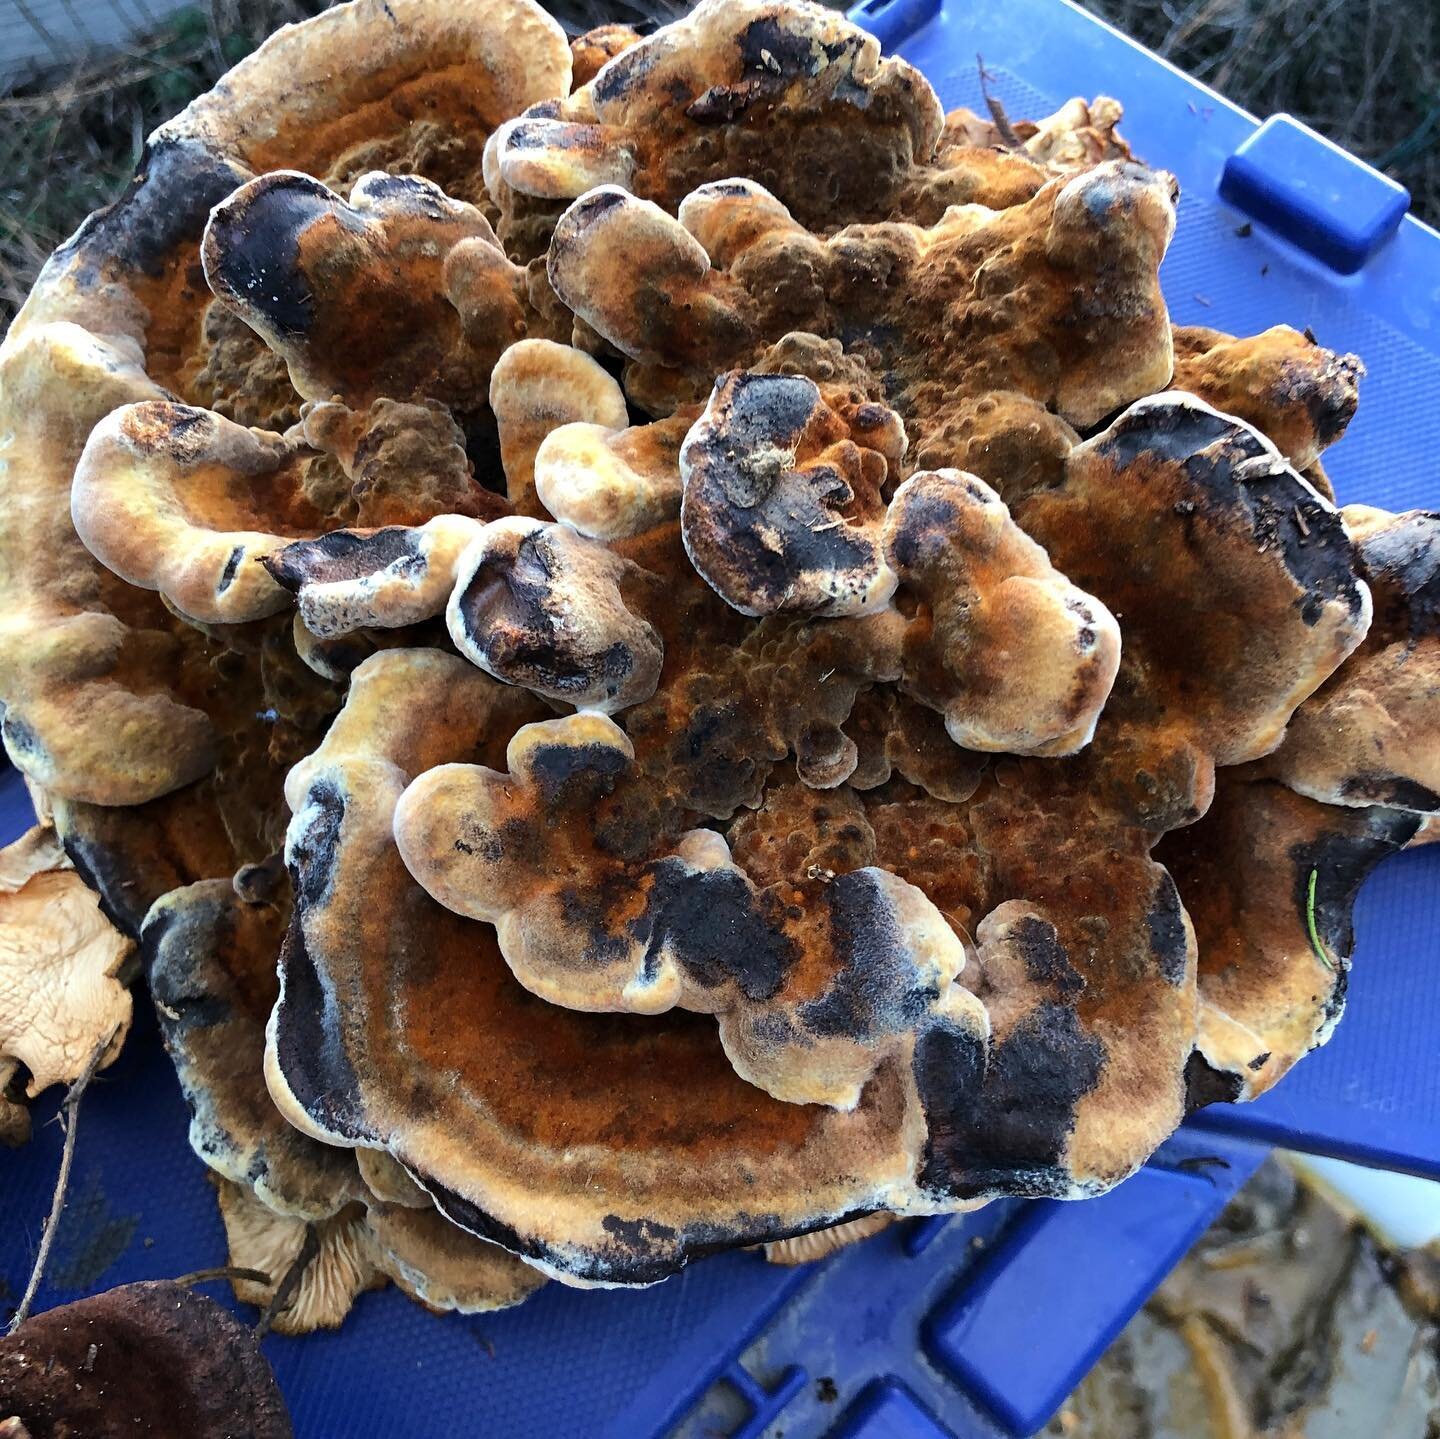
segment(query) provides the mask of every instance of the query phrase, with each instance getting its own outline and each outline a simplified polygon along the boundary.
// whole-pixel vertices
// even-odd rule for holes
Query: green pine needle
[[[1306,917],[1309,940],[1316,957],[1331,971],[1335,971],[1335,965],[1319,938],[1316,922],[1315,910],[1318,869],[1312,869],[1309,876],[1307,895]]]

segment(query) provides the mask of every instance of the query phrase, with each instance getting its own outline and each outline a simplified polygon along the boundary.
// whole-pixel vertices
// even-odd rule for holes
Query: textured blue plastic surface
[[[391,1290],[363,1296],[341,1333],[265,1341],[302,1439],[473,1434],[489,1436],[739,1437],[990,1438],[1037,1424],[1139,1305],[1190,1235],[1213,1216],[1273,1142],[1440,1175],[1440,846],[1387,862],[1363,892],[1349,1011],[1333,1040],[1258,1104],[1205,1111],[1127,1188],[1087,1206],[999,1204],[965,1217],[901,1224],[821,1265],[786,1271],[747,1254],[723,1255],[644,1293],[574,1292],[551,1285],[518,1309],[487,1317],[432,1316]],[[1399,509],[1434,501],[1440,491],[1440,237],[1407,217],[1354,275],[1219,199],[1224,165],[1257,129],[1253,120],[1060,0],[873,0],[862,22],[926,71],[946,105],[981,106],[977,52],[1011,116],[1046,114],[1072,93],[1113,93],[1127,105],[1125,132],[1139,153],[1175,171],[1183,187],[1179,231],[1162,275],[1174,319],[1248,333],[1282,321],[1312,327],[1325,345],[1360,352],[1369,367],[1359,417],[1326,461],[1343,501],[1366,500]],[[224,1260],[223,1236],[205,1171],[187,1150],[185,1108],[143,1002],[123,1058],[95,1084],[82,1111],[72,1192],[41,1306],[131,1279],[177,1275]],[[36,1140],[19,1154],[0,1153],[0,1283],[18,1293],[39,1236],[61,1142],[54,1095],[36,1108]],[[29,822],[13,775],[0,788],[1,838]],[[1334,225],[1358,216],[1365,175],[1342,171]],[[1161,1206],[1144,1198],[1155,1183],[1177,1197]],[[1139,1208],[1140,1233],[1123,1219]]]
[[[1219,189],[1222,199],[1283,235],[1343,274],[1354,273],[1391,237],[1410,205],[1410,196],[1403,186],[1357,161],[1353,156],[1286,114],[1272,117],[1242,143],[1225,164]]]
[[[1097,1340],[1107,1345],[1122,1328],[1129,1299],[1153,1290],[1209,1224],[1214,1211],[1215,1188],[1206,1177],[1148,1167],[1130,1181],[1085,1206],[1044,1200],[1030,1205],[953,1296],[929,1315],[923,1326],[924,1346],[936,1364],[986,1407],[1009,1433],[1028,1434],[1046,1421],[1088,1369],[1088,1352]],[[1077,1276],[1072,1266],[1087,1249],[1101,1255],[1104,1273]],[[1061,1336],[1083,1336],[1079,1343],[1036,1343],[1036,1336],[1053,1330]]]

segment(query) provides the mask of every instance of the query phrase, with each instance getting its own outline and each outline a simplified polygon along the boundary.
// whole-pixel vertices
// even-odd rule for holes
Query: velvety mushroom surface
[[[714,1250],[831,1235],[777,1252],[815,1252],[897,1215],[946,1212],[1007,1195],[1084,1198],[1125,1179],[1197,1104],[1258,1096],[1331,1032],[1343,1006],[1356,890],[1375,863],[1433,833],[1440,810],[1436,514],[1337,506],[1321,460],[1354,415],[1364,366],[1283,325],[1249,338],[1170,326],[1158,273],[1176,224],[1176,181],[1130,153],[1113,99],[1075,100],[1034,121],[943,111],[927,80],[840,14],[800,0],[710,0],[648,37],[611,25],[571,41],[531,0],[357,0],[282,32],[152,138],[132,188],[56,252],[0,349],[0,693],[5,747],[38,792],[49,829],[1,864],[0,899],[30,938],[0,954],[0,1122],[23,1129],[22,1090],[69,1079],[100,1031],[123,1036],[133,970],[144,969],[237,1262],[272,1275],[241,1294],[264,1304],[312,1232],[319,1251],[280,1327],[335,1325],[362,1291],[390,1280],[429,1306],[473,1311],[518,1302],[540,1282],[645,1285]]]

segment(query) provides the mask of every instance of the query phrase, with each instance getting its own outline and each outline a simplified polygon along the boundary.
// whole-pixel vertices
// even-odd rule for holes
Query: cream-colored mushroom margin
[[[151,401],[118,409],[94,428],[80,458],[71,493],[71,511],[76,530],[92,554],[127,582],[161,594],[186,616],[207,624],[244,623],[286,609],[291,598],[260,563],[294,537],[271,532],[269,526],[309,507],[301,497],[297,445],[277,434],[246,428],[210,411],[165,401]]]
[[[540,519],[545,513],[536,497],[535,466],[537,450],[554,429],[578,423],[615,431],[627,425],[626,397],[618,384],[593,357],[571,347],[543,339],[525,339],[511,346],[499,359],[490,378],[489,401],[496,420],[509,500],[516,514]]]
[[[99,1064],[102,1068],[117,1058],[129,1028],[132,1006],[130,993],[117,977],[135,946],[102,915],[98,898],[66,859],[52,828],[37,826],[0,852],[0,1092],[6,1087],[19,1064],[30,1072],[25,1092],[32,1098],[53,1084],[71,1082],[80,1075],[97,1046],[110,1039]]]
[[[316,539],[296,542],[266,558],[266,567],[279,583],[297,596],[300,619],[311,635],[328,640],[370,627],[388,629],[417,623],[442,613],[456,581],[460,560],[486,527],[469,517],[445,514],[414,527],[390,527],[373,531],[337,530]]]
[[[884,521],[885,557],[902,582],[926,603],[926,621],[911,628],[904,642],[901,687],[943,714],[950,738],[967,749],[1047,756],[1071,755],[1089,743],[1119,667],[1122,632],[1110,610],[1055,569],[1045,551],[1016,525],[1000,497],[979,478],[954,469],[913,474],[896,492]]]

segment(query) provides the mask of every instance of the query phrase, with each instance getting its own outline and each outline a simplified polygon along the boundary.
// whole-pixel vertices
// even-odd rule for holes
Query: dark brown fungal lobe
[[[483,214],[419,177],[369,173],[357,181],[348,203],[317,180],[295,172],[277,170],[243,186],[213,212],[202,246],[207,280],[219,298],[234,309],[287,362],[296,391],[310,400],[336,397],[361,408],[380,396],[407,400],[428,398],[464,408],[486,394],[490,372],[503,348],[524,334],[523,273],[507,259]]]
[[[130,1284],[32,1316],[15,1333],[0,1338],[0,1409],[22,1422],[32,1439],[61,1439],[76,1434],[92,1439],[119,1439],[139,1433],[186,1435],[186,1439],[228,1439],[240,1433],[251,1439],[289,1439],[292,1431],[280,1391],[251,1330],[206,1296],[167,1281]]]
[[[514,517],[486,525],[459,564],[446,618],[452,639],[460,652],[489,674],[552,700],[605,711],[620,710],[653,695],[663,662],[663,642],[643,613],[659,601],[656,577],[624,557],[562,525]]]
[[[1063,484],[1017,503],[1016,519],[1076,584],[1099,598],[1118,619],[1125,637],[1120,669],[1087,758],[1095,782],[1118,812],[1159,832],[1199,818],[1210,802],[1215,765],[1243,764],[1274,749],[1297,706],[1317,689],[1361,641],[1370,623],[1371,601],[1337,511],[1292,470],[1268,441],[1248,426],[1180,393],[1140,401],[1070,455]]]
[[[1045,552],[1014,523],[998,494],[977,477],[953,469],[913,473],[895,494],[884,521],[884,556],[901,585],[900,607],[910,616],[903,643],[901,689],[942,714],[953,742],[971,750],[1050,755],[1071,754],[1089,742],[1120,662],[1120,629],[1110,611],[1055,570]]]
[[[1440,512],[1415,510],[1396,515],[1362,506],[1351,506],[1340,512],[1355,545],[1357,566],[1373,593],[1375,620],[1362,645],[1297,712],[1284,744],[1268,762],[1269,770],[1294,789],[1326,804],[1387,806],[1428,815],[1440,812],[1440,731],[1435,722],[1435,697],[1440,687]]]
[[[351,1155],[322,1145],[291,1127],[277,1111],[266,1090],[262,1068],[265,1024],[278,992],[275,965],[288,916],[288,896],[283,881],[273,899],[246,901],[231,880],[216,878],[172,890],[150,907],[140,932],[146,972],[164,1040],[191,1112],[190,1143],[197,1155],[216,1173],[254,1190],[259,1200],[271,1209],[302,1218],[319,1219],[333,1214],[362,1193]]]
[[[1155,853],[1173,875],[1196,931],[1200,1009],[1196,1059],[1198,1097],[1249,1100],[1267,1091],[1310,1049],[1325,1042],[1342,1014],[1354,941],[1351,909],[1363,881],[1380,861],[1403,848],[1419,827],[1420,815],[1376,807],[1348,809],[1323,805],[1246,771],[1221,775],[1212,807],[1199,822],[1164,837]]]
[[[832,394],[829,403],[813,380],[799,376],[737,372],[722,377],[680,451],[682,532],[689,560],[721,597],[742,613],[755,616],[783,612],[829,616],[867,613],[884,606],[896,583],[881,553],[880,532],[888,496],[896,483],[907,440],[900,418],[882,405]]]
[[[1251,424],[1270,439],[1295,469],[1304,471],[1317,461],[1322,452],[1341,437],[1358,407],[1358,386],[1365,369],[1356,355],[1335,353],[1320,346],[1313,336],[1279,324],[1255,336],[1239,338],[1201,327],[1177,327],[1175,333],[1176,362],[1173,387],[1196,395],[1219,410]]]

